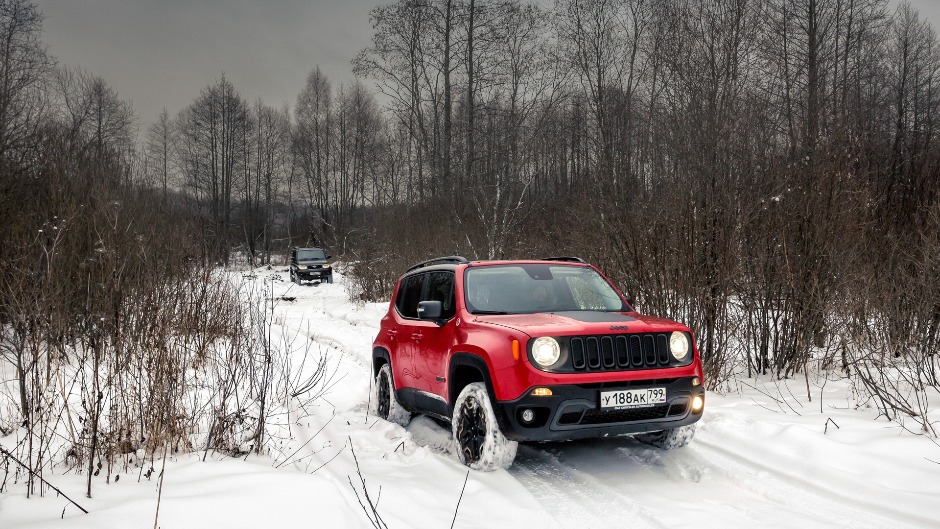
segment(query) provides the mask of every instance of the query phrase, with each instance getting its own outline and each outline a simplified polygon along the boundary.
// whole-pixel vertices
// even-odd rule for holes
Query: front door
[[[449,352],[454,343],[455,329],[454,273],[449,271],[437,271],[428,273],[424,291],[422,297],[422,301],[440,301],[442,305],[441,319],[437,321],[422,320],[414,328],[412,335],[414,342],[416,367],[421,374],[424,385],[421,389],[444,399],[446,394],[447,361]],[[446,323],[440,325],[441,320]]]

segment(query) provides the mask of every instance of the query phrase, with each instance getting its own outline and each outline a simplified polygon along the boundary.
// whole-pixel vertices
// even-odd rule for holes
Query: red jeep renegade
[[[704,408],[703,368],[689,327],[675,322],[638,314],[597,268],[574,257],[524,261],[474,261],[454,256],[430,260],[411,267],[399,281],[373,347],[374,382],[370,405],[373,415],[404,425],[415,412],[450,421],[460,460],[473,469],[490,470],[511,466],[518,441],[550,441],[632,434],[640,440],[665,449],[687,445]]]

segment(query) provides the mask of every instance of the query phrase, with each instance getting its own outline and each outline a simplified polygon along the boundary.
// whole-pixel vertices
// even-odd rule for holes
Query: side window
[[[417,318],[417,308],[420,298],[424,279],[427,274],[417,274],[405,278],[401,283],[396,301],[396,306],[399,312],[403,317],[410,318]]]
[[[432,272],[428,274],[428,286],[426,296],[421,300],[428,301],[440,301],[442,304],[442,310],[441,317],[444,319],[449,319],[455,315],[454,290],[454,274],[450,272]]]

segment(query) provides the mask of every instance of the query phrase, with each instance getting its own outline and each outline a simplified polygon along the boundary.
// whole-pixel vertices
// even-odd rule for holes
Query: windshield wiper
[[[477,315],[506,315],[510,314],[509,312],[501,311],[490,311],[480,310],[476,310],[472,312],[472,314]]]

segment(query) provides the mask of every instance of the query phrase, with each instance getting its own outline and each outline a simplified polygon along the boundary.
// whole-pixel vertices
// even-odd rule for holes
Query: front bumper
[[[324,280],[332,276],[332,270],[315,269],[309,270],[301,270],[297,269],[295,273],[298,278],[302,280],[312,281],[315,280]]]
[[[681,378],[541,386],[551,389],[552,396],[533,396],[529,390],[520,399],[496,402],[502,431],[508,438],[518,441],[557,441],[633,434],[656,431],[692,424],[701,418],[702,410],[695,412],[691,410],[692,399],[696,396],[704,397],[704,387],[692,385],[693,376]],[[605,411],[600,409],[599,392],[626,389],[641,389],[650,387],[665,387],[667,403],[649,407],[615,411]],[[528,425],[522,421],[522,412],[526,409],[532,409],[536,418]]]

